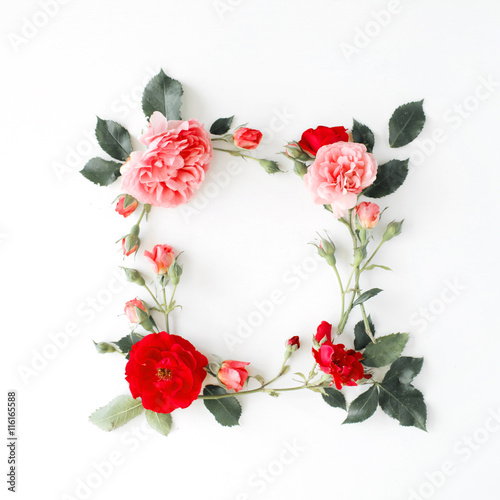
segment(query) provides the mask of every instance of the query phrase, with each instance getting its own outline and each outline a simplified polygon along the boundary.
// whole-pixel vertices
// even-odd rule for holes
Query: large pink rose
[[[186,202],[190,199],[203,181],[213,155],[213,151],[210,136],[199,122],[194,119],[186,121],[168,121],[160,112],[154,112],[150,119],[149,127],[138,140],[149,147],[145,152],[138,151],[133,152],[128,160],[121,168],[123,191],[133,196],[141,202],[155,206],[174,207]]]
[[[377,172],[377,164],[373,155],[367,152],[366,148],[363,144],[348,142],[338,142],[322,147],[318,150],[315,161],[309,168],[304,180],[306,186],[312,194],[315,203],[331,205],[335,218],[343,217],[348,211],[356,205],[358,195],[364,189],[372,184],[375,180]]]

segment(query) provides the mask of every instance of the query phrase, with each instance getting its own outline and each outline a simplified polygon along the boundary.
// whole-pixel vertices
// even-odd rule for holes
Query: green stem
[[[341,316],[343,316],[345,308],[345,294],[342,282],[337,268],[335,264],[332,266],[336,275],[339,285],[341,293],[342,309]]]
[[[173,302],[174,298],[177,288],[177,283],[174,287],[169,304],[167,308],[165,313],[166,315],[166,323],[167,331],[169,334],[169,316]],[[165,307],[166,305],[166,299],[165,301]]]
[[[143,208],[142,212],[136,224],[136,225],[140,225],[141,222],[143,218],[147,211],[146,208],[146,204]]]
[[[162,288],[163,296],[163,298],[164,308],[162,308],[165,319],[166,332],[169,333],[170,333],[169,329],[169,325],[168,314],[166,310],[167,305],[166,300],[166,290],[164,285]]]
[[[145,284],[143,286],[149,293],[160,310],[163,310],[163,308],[159,302],[158,301],[156,297],[152,292],[149,287]]]
[[[259,161],[259,159],[249,155],[243,154],[242,152],[235,150],[229,150],[221,148],[213,147],[213,150],[224,152],[228,153],[234,156],[238,156],[244,158],[251,159],[255,161]]]
[[[198,399],[212,400],[244,395],[257,393],[261,392],[265,392],[264,386],[258,387],[260,388],[245,391],[241,391],[237,393],[229,393],[217,395],[199,395]],[[327,387],[330,385],[327,383],[322,383],[320,384],[305,384],[301,386],[292,387],[284,388],[280,388],[272,389],[273,392],[285,392],[323,387]]]
[[[364,271],[375,256],[380,249],[384,243],[384,241],[382,240],[375,250],[371,256],[366,262],[362,268],[361,271],[362,272]]]

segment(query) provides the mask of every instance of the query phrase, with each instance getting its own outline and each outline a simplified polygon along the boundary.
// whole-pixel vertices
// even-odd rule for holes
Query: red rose
[[[315,336],[316,341],[319,343],[324,339],[329,342],[331,342],[332,338],[332,325],[325,321],[324,321],[317,327],[317,332]]]
[[[165,332],[149,334],[131,347],[130,358],[126,366],[126,379],[129,384],[131,393],[134,398],[141,397],[143,407],[158,413],[169,413],[178,408],[186,408],[196,399],[200,392],[202,383],[206,376],[205,366],[209,363],[207,358],[196,350],[191,343],[179,336],[169,334]]]
[[[238,147],[243,149],[252,150],[257,148],[262,138],[263,134],[259,130],[243,127],[236,130],[233,137],[234,144]]]
[[[312,349],[313,355],[321,370],[326,373],[332,375],[333,379],[330,385],[334,384],[339,391],[344,385],[351,386],[357,386],[356,381],[365,378],[370,378],[370,376],[365,376],[364,372],[364,368],[360,361],[362,357],[362,353],[350,349],[346,350],[343,344],[334,344],[328,340],[320,346],[318,350]]]
[[[347,143],[349,139],[346,128],[341,126],[335,127],[318,126],[316,129],[307,129],[302,135],[301,139],[298,143],[301,148],[313,156],[316,156],[317,151],[323,146],[342,141]]]

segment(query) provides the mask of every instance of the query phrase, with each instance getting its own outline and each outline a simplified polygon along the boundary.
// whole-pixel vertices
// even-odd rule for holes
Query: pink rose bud
[[[132,235],[128,235],[128,236],[122,239],[122,245],[123,255],[125,256],[129,256],[134,253],[138,250],[139,242],[139,238],[136,236]]]
[[[288,340],[286,344],[287,348],[287,349],[294,351],[300,348],[300,341],[298,336],[294,336]]]
[[[114,210],[125,218],[129,216],[137,209],[138,205],[138,201],[133,197],[129,195],[123,194],[119,196],[118,201]]]
[[[368,202],[361,202],[356,208],[356,210],[360,225],[365,229],[371,229],[376,226],[379,220],[380,214],[380,209],[378,205],[374,203]]]
[[[143,311],[149,315],[147,311],[146,307],[142,301],[136,298],[127,302],[126,302],[124,310],[127,317],[132,324],[137,324],[141,322],[137,312],[137,308]]]
[[[251,363],[231,360],[225,360],[222,364],[218,374],[218,378],[229,390],[234,389],[237,393],[242,389],[248,377],[248,373],[245,367]]]
[[[259,130],[243,127],[236,130],[233,136],[233,140],[235,145],[240,148],[248,150],[252,150],[257,148],[262,138],[262,134]]]
[[[151,252],[145,251],[144,255],[149,261],[152,269],[155,274],[163,275],[168,273],[168,270],[175,258],[174,251],[171,246],[165,245],[156,245]]]

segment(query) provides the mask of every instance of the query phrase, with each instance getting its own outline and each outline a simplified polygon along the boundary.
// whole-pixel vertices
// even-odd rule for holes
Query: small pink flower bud
[[[357,215],[360,224],[363,229],[370,229],[374,228],[377,224],[379,220],[380,214],[380,209],[378,205],[374,203],[368,202],[361,202],[356,208]]]
[[[231,360],[225,360],[222,364],[217,376],[220,381],[230,390],[233,389],[238,392],[242,389],[248,377],[248,373],[245,367],[251,363]]]
[[[124,194],[119,196],[118,201],[114,210],[121,215],[126,218],[132,214],[137,209],[138,205],[138,201],[133,197],[129,195]]]

